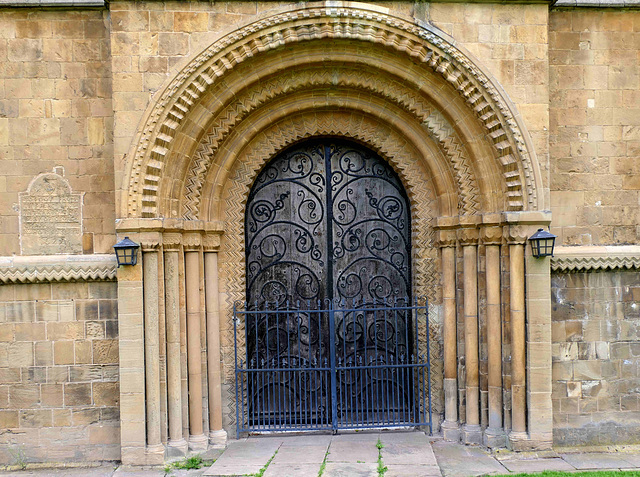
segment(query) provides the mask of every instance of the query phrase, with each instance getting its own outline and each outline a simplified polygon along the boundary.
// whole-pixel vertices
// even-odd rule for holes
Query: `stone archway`
[[[317,135],[345,137],[367,146],[389,162],[403,182],[411,203],[416,293],[431,296],[439,321],[433,326],[444,350],[443,371],[434,373],[442,388],[443,431],[446,438],[504,446],[508,432],[514,447],[543,446],[550,441],[550,416],[534,422],[526,413],[548,410],[551,393],[527,384],[534,372],[551,382],[543,358],[525,365],[525,306],[524,288],[548,277],[548,263],[528,263],[525,283],[525,241],[531,227],[548,222],[540,170],[528,136],[516,111],[495,81],[448,37],[437,29],[365,4],[336,5],[311,3],[275,12],[224,37],[200,54],[167,86],[156,104],[149,109],[128,157],[125,186],[120,195],[118,231],[139,239],[143,245],[144,279],[133,272],[120,272],[119,291],[140,298],[140,308],[121,311],[121,322],[144,320],[146,333],[143,341],[120,337],[127,346],[148,357],[146,367],[131,367],[146,377],[146,388],[122,385],[123,397],[146,401],[145,414],[123,425],[123,430],[142,427],[145,439],[123,439],[123,461],[144,454],[149,462],[169,449],[196,448],[221,441],[233,424],[231,312],[233,300],[244,298],[243,214],[250,186],[266,162],[289,145]],[[503,388],[502,356],[488,355],[488,388],[479,384],[479,313],[485,313],[491,339],[505,331],[511,336],[509,390]],[[529,324],[538,326],[540,343],[545,343],[547,321],[543,307],[528,311]],[[478,307],[478,262],[484,270],[487,283],[486,310]],[[493,285],[509,279],[509,300]],[[489,409],[485,414],[480,408],[480,392],[488,392]],[[464,338],[464,353],[458,356],[456,329]],[[158,341],[154,329],[166,329],[167,342]],[[510,274],[501,273],[500,257],[510,265]],[[509,416],[502,412],[503,394],[509,401]],[[464,366],[464,381],[458,382],[458,365]],[[442,293],[437,292],[438,272],[442,272]],[[165,296],[164,304],[147,297]],[[465,297],[459,304],[455,288]],[[462,280],[456,278],[456,267],[460,267]]]

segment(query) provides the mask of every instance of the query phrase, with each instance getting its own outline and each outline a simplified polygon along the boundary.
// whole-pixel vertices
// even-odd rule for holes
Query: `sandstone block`
[[[29,366],[33,366],[34,362],[34,348],[32,342],[15,342],[9,344],[8,351],[8,359],[12,366],[20,366],[24,367]]]
[[[9,386],[9,407],[13,409],[28,409],[37,406],[40,402],[40,385],[36,384],[18,384]]]
[[[73,406],[88,405],[92,404],[91,391],[91,384],[87,383],[68,383],[64,385],[64,402],[65,406]]]
[[[93,392],[94,404],[97,406],[118,406],[120,397],[119,388],[118,383],[108,382],[93,382]]]
[[[73,364],[74,362],[74,342],[70,340],[66,341],[57,341],[53,343],[54,349],[54,364],[58,365]]]

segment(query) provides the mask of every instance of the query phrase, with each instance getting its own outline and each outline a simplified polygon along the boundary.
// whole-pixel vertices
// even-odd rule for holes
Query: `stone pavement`
[[[587,470],[640,470],[640,450],[603,453],[558,453],[551,451],[536,453],[514,453],[503,450],[493,454],[484,449],[445,442],[436,437],[430,437],[420,432],[356,432],[334,435],[262,436],[230,441],[227,449],[209,451],[202,457],[216,461],[211,467],[197,470],[172,470],[168,473],[161,469],[137,469],[120,467],[115,464],[88,468],[39,469],[11,472],[0,472],[0,476],[132,477],[199,477],[255,475],[263,470],[263,477],[316,477],[323,468],[322,477],[378,477],[379,460],[387,470],[384,477],[461,477],[518,473],[531,473],[552,470],[572,472]],[[383,446],[378,449],[378,440]]]

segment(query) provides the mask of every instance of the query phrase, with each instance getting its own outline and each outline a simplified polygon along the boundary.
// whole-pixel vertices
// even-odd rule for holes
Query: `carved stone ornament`
[[[9,257],[0,257],[0,284],[23,283],[72,282],[79,281],[83,282],[94,281],[112,281],[116,279],[116,260],[115,255],[67,255],[24,257],[17,256]]]
[[[503,228],[504,237],[508,244],[512,245],[515,244],[525,244],[527,241],[529,236],[535,229],[532,228],[532,226],[524,225],[510,225]]]
[[[593,270],[636,269],[640,269],[640,246],[636,245],[628,246],[592,246],[570,247],[556,247],[554,255],[551,259],[551,267],[552,271],[574,272]]]
[[[192,108],[202,96],[216,81],[238,65],[265,52],[289,44],[301,43],[324,38],[382,44],[386,47],[395,49],[400,56],[438,75],[456,89],[491,137],[497,161],[502,165],[510,192],[507,206],[510,210],[535,209],[540,207],[536,186],[540,181],[540,172],[528,145],[529,138],[519,118],[512,110],[513,106],[488,75],[444,34],[431,25],[417,23],[412,19],[386,13],[377,8],[345,3],[328,9],[325,4],[311,3],[293,7],[284,7],[282,13],[273,14],[239,29],[217,41],[196,58],[172,81],[149,114],[136,150],[132,155],[131,175],[128,179],[127,217],[151,217],[157,215],[158,199],[157,189],[162,178],[165,161],[175,136]]]
[[[205,251],[217,251],[220,246],[221,239],[220,238],[220,234],[216,233],[208,233],[203,235],[202,244]]]
[[[467,245],[474,245],[478,244],[479,238],[479,230],[476,228],[468,228],[464,227],[466,228],[461,228],[457,229],[457,237],[460,244],[464,246]]]
[[[456,230],[449,229],[447,230],[440,230],[437,232],[438,236],[437,242],[439,246],[443,248],[448,247],[455,247],[457,242],[457,234]]]
[[[187,233],[184,233],[182,237],[182,243],[185,250],[189,250],[191,251],[195,250],[199,250],[202,244],[202,238],[200,232],[191,232]]]
[[[503,240],[503,232],[502,227],[496,227],[492,226],[490,227],[482,227],[480,230],[480,237],[483,244],[488,245],[501,245]]]
[[[169,232],[167,233],[163,233],[162,238],[163,249],[166,251],[175,251],[179,250],[182,242],[182,233],[173,233]]]

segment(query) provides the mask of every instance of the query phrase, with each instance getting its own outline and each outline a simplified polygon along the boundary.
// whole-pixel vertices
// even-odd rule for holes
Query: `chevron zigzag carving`
[[[587,257],[565,256],[557,256],[551,259],[551,269],[554,271],[574,271],[599,270],[630,269],[640,269],[640,255],[623,257],[619,256],[595,256]]]
[[[67,261],[63,258],[57,260],[55,256],[49,261],[45,256],[43,261],[33,260],[29,257],[13,257],[0,261],[0,284],[17,284],[59,282],[92,281],[114,281],[116,277],[116,266],[115,257],[107,256],[90,260],[83,260],[75,261],[71,259]]]

